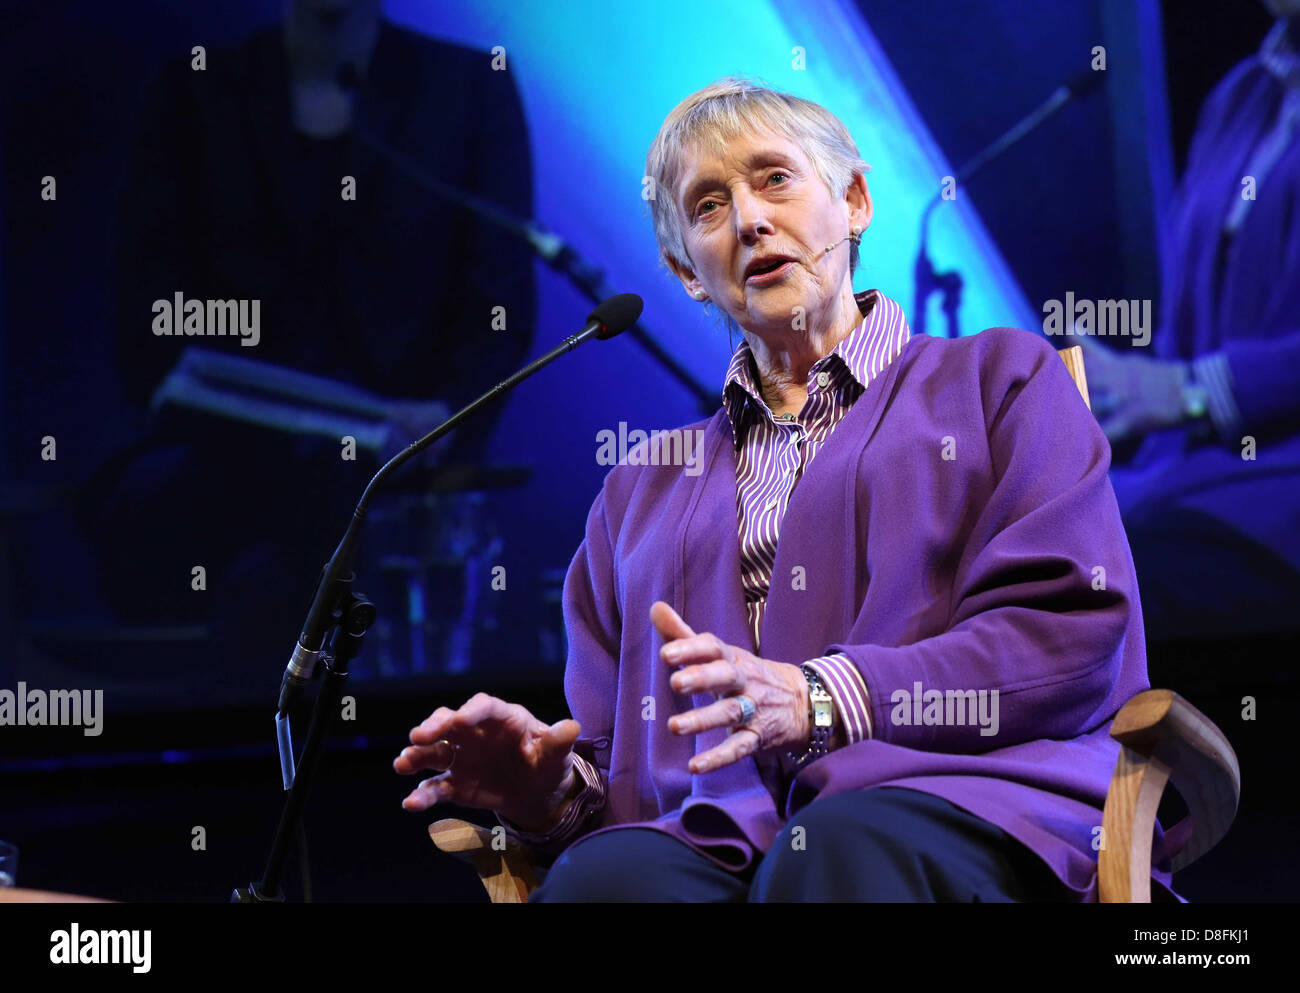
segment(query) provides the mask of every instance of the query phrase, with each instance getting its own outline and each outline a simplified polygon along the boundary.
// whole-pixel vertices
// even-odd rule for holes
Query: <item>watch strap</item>
[[[808,763],[829,753],[830,743],[833,735],[834,701],[816,670],[804,664],[801,669],[810,686],[809,703],[809,713],[810,733],[809,746],[803,755],[797,756],[791,751],[790,756],[800,769]]]

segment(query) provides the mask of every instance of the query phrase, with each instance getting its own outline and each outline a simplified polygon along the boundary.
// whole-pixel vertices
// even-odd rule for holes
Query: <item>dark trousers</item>
[[[880,787],[838,794],[809,804],[787,823],[760,862],[740,872],[723,869],[672,836],[651,829],[628,828],[577,841],[558,858],[529,902],[1010,902],[1068,900],[1072,894],[1040,858],[1003,831],[938,797],[906,788]]]

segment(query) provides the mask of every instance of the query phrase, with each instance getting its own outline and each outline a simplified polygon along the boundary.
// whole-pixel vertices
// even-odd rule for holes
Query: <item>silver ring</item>
[[[434,744],[442,745],[446,745],[451,749],[452,755],[451,763],[442,771],[450,771],[455,761],[459,749],[446,739],[438,739],[440,740]]]
[[[748,724],[756,714],[756,706],[752,699],[745,695],[741,695],[734,698],[740,702],[742,710],[742,716],[736,727],[741,728]]]

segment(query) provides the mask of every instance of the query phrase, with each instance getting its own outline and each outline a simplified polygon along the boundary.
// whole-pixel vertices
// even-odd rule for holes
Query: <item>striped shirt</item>
[[[724,389],[724,405],[730,419],[737,448],[737,495],[742,577],[749,622],[757,653],[761,655],[761,632],[782,520],[795,486],[832,432],[873,380],[898,356],[911,333],[900,307],[874,289],[855,296],[864,320],[809,370],[806,402],[799,414],[774,415],[762,397],[750,346],[743,340],[734,353]],[[835,702],[836,724],[844,727],[849,745],[872,736],[866,687],[856,667],[841,652],[806,661],[819,674]]]
[[[752,351],[745,340],[736,347],[724,384],[723,404],[730,421],[737,450],[737,511],[742,580],[750,628],[757,653],[761,653],[761,632],[782,520],[795,486],[838,424],[870,384],[902,350],[911,333],[899,305],[874,289],[854,296],[864,319],[829,352],[809,369],[806,402],[799,414],[774,415],[763,399]],[[818,673],[834,701],[836,724],[845,728],[848,745],[872,737],[867,690],[858,670],[842,652],[805,661]],[[606,798],[606,787],[599,770],[574,752],[573,761],[582,789],[550,832],[525,833],[499,815],[498,819],[512,835],[541,850],[562,848]]]

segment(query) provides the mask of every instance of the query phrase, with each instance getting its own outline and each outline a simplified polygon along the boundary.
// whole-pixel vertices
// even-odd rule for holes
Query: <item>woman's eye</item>
[[[768,179],[769,184],[778,177],[785,179],[789,179],[788,174],[781,172],[774,172]]]
[[[701,204],[697,210],[697,216],[703,216],[710,212],[706,211],[706,208],[710,207],[717,206],[716,201],[706,201]]]

